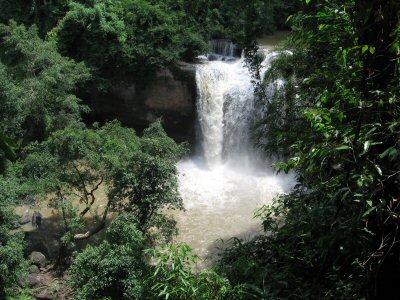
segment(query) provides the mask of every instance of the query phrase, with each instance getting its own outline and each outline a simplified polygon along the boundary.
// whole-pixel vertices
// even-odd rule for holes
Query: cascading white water
[[[222,68],[205,68],[206,65],[198,67],[196,74],[196,81],[198,89],[198,98],[203,100],[197,102],[197,112],[199,117],[199,121],[202,133],[204,153],[204,157],[209,165],[214,165],[220,163],[222,160],[222,154],[224,137],[224,133],[222,121],[224,117],[224,113],[223,109],[224,101],[225,83],[229,74]],[[212,65],[219,65],[223,66],[228,64],[220,63],[216,63]]]
[[[235,57],[237,53],[236,52],[238,49],[237,45],[232,42],[232,41],[225,39],[218,39],[210,41],[209,45],[211,52],[211,53],[216,54],[221,56],[221,58]]]
[[[246,66],[243,57],[232,63],[228,63],[221,61],[208,62],[198,66],[196,74],[196,79],[198,94],[197,110],[201,133],[203,154],[208,167],[212,168],[223,163],[235,164],[244,167],[251,167],[251,163],[257,158],[253,145],[251,128],[255,121],[260,118],[261,108],[257,107],[254,94],[254,85],[251,74]],[[267,53],[263,62],[261,71],[262,75],[269,66],[269,62],[277,54],[273,53]]]
[[[241,59],[233,63],[227,63],[219,61],[207,63],[198,67],[196,75],[196,82],[199,93],[197,107],[201,132],[203,138],[202,145],[204,156],[208,167],[212,168],[231,158],[235,154],[240,154],[244,157],[246,150],[248,150],[249,143],[251,115],[254,110],[254,102],[253,89],[251,81],[251,76],[248,71],[243,65],[243,60]]]
[[[200,155],[180,162],[178,168],[180,174],[179,181],[180,190],[186,209],[186,213],[178,213],[176,217],[180,231],[179,240],[189,243],[201,257],[205,257],[214,251],[214,242],[220,238],[226,239],[233,236],[246,237],[252,236],[261,229],[259,221],[253,219],[254,212],[263,205],[271,201],[273,197],[289,188],[291,179],[275,176],[265,164],[261,164],[253,145],[251,128],[256,118],[260,116],[260,111],[256,103],[251,75],[242,58],[231,62],[222,59],[210,61],[205,60],[197,66],[196,81],[198,92],[197,110],[200,130],[198,139],[201,144],[202,151]],[[263,72],[268,69],[270,60],[276,54],[268,53],[263,63]]]

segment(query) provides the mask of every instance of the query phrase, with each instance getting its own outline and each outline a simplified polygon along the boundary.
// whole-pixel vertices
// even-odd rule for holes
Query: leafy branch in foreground
[[[198,271],[197,268],[198,257],[192,253],[192,249],[187,244],[173,244],[171,245],[165,245],[159,248],[155,248],[146,250],[147,254],[157,261],[150,282],[152,285],[151,290],[154,296],[161,299],[173,299],[177,300],[182,299],[222,299],[233,299],[246,299],[247,291],[245,286],[240,285],[236,286],[232,286],[229,281],[212,270]]]
[[[261,98],[268,114],[257,130],[261,147],[272,155],[282,155],[285,161],[275,164],[278,172],[296,171],[299,183],[291,194],[277,198],[275,205],[260,212],[264,220],[265,234],[247,243],[238,244],[227,250],[220,263],[220,270],[232,283],[253,283],[260,291],[260,298],[322,299],[351,298],[385,299],[396,293],[396,284],[400,268],[399,223],[400,168],[399,77],[399,1],[343,1],[338,2],[310,1],[300,13],[291,18],[293,33],[285,48],[292,53],[285,52],[274,61],[265,81],[266,89],[277,79],[284,79],[284,93],[272,93],[272,97]]]

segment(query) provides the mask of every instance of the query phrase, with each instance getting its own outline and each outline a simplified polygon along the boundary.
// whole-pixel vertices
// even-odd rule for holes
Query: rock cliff
[[[162,118],[164,126],[169,135],[179,141],[192,140],[194,136],[194,127],[196,98],[195,65],[181,62],[168,69],[159,70],[152,79],[140,84],[134,82],[133,80],[124,85],[112,87],[107,93],[103,93],[96,91],[91,91],[81,96],[90,107],[91,109],[90,121],[99,121],[103,122],[115,119],[119,120],[126,126],[132,127],[140,131],[157,118]]]

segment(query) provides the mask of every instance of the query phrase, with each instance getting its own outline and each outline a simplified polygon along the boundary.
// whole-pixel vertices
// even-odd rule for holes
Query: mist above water
[[[277,194],[287,192],[292,184],[293,178],[286,176],[275,176],[270,166],[253,145],[252,126],[261,117],[263,112],[256,102],[251,74],[245,65],[244,58],[233,58],[234,48],[228,40],[225,45],[220,41],[210,49],[220,49],[221,53],[213,53],[203,59],[203,63],[197,65],[196,80],[198,93],[197,108],[199,130],[197,139],[199,152],[196,156],[178,163],[180,191],[187,211],[176,215],[180,232],[178,239],[191,245],[197,254],[204,258],[213,253],[216,239],[228,239],[234,236],[248,238],[261,231],[260,221],[253,218],[255,211],[272,200]],[[277,54],[266,51],[262,74],[268,69],[271,59]]]

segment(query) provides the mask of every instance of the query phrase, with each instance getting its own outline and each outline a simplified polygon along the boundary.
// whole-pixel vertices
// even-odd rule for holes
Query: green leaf
[[[336,146],[335,150],[351,150],[352,148],[350,146],[346,145],[342,145],[337,147]]]
[[[398,157],[398,152],[394,145],[385,150],[379,157],[382,159],[386,157],[389,157],[390,160],[393,161]]]
[[[322,24],[320,25],[319,26],[319,30],[321,31],[325,30],[328,26],[327,24]]]
[[[369,46],[369,50],[371,54],[374,54],[376,49],[375,47],[371,46]]]
[[[368,151],[371,144],[371,141],[369,140],[365,142],[364,145],[364,152],[367,152]]]
[[[323,118],[327,121],[329,122],[327,123],[331,123],[332,120],[330,116],[328,115],[323,115]]]
[[[362,216],[362,217],[366,217],[367,216],[373,211],[377,208],[376,207],[372,207],[366,211]]]
[[[374,164],[374,166],[380,176],[382,176],[382,171],[380,167],[376,164]]]

